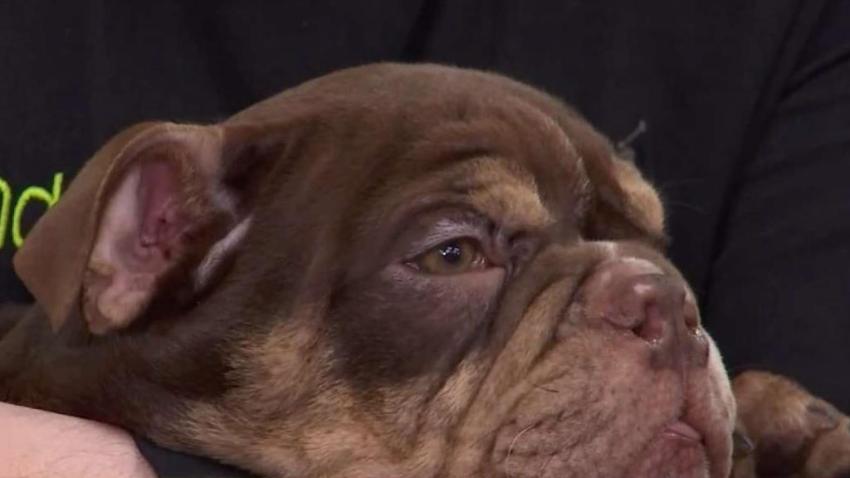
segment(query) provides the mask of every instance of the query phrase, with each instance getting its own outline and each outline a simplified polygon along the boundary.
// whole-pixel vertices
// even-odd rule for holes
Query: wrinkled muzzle
[[[729,474],[734,402],[718,350],[701,326],[697,305],[686,283],[671,265],[654,253],[642,254],[640,249],[622,249],[610,244],[596,263],[578,275],[571,274],[544,287],[526,309],[502,357],[513,364],[495,363],[501,382],[493,387],[504,399],[477,418],[491,423],[493,439],[486,450],[483,476],[536,477],[632,477],[725,478]]]

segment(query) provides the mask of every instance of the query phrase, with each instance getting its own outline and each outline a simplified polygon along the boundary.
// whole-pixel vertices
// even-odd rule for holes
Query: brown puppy
[[[127,129],[104,146],[79,174],[61,201],[38,222],[15,259],[17,271],[39,302],[0,342],[0,399],[114,423],[143,434],[168,447],[212,457],[270,476],[351,477],[524,477],[728,477],[735,406],[717,350],[701,328],[692,293],[658,248],[664,241],[662,208],[656,193],[631,164],[616,157],[609,143],[573,111],[541,92],[493,74],[444,67],[382,64],[352,69],[322,77],[260,103],[219,124],[204,126],[150,123]]]

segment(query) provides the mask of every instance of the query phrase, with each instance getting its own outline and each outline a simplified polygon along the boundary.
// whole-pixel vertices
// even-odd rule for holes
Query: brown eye
[[[488,263],[477,242],[470,239],[459,239],[444,243],[428,251],[414,260],[415,267],[422,272],[433,274],[457,274],[487,268]]]

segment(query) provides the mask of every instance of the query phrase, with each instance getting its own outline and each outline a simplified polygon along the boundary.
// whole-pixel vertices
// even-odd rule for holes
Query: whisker
[[[644,119],[640,119],[634,130],[631,132],[623,139],[616,144],[616,149],[621,151],[625,149],[630,147],[633,142],[639,137],[647,131],[648,127],[647,123]]]
[[[542,478],[544,475],[546,469],[554,457],[556,453],[552,453],[542,466],[537,475],[537,476]]]
[[[519,439],[527,432],[533,428],[535,424],[531,424],[526,427],[519,432],[517,434],[512,440],[509,446],[508,452],[505,461],[505,467],[508,478],[513,478],[513,475],[510,471],[509,461],[512,455],[514,447]]]
[[[705,210],[697,206],[689,204],[684,202],[678,201],[668,201],[670,200],[664,202],[669,206],[681,207],[704,215],[706,214]]]
[[[559,390],[545,387],[540,385],[535,385],[536,388],[543,390],[550,393],[560,393]]]

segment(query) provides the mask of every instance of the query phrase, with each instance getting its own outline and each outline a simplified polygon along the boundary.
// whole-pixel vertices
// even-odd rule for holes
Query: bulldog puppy
[[[729,477],[736,406],[718,352],[701,326],[695,299],[677,270],[663,257],[664,215],[658,196],[631,163],[619,159],[608,142],[571,109],[542,92],[494,74],[438,66],[379,64],[333,73],[263,101],[216,125],[195,125],[154,122],[131,127],[110,140],[83,168],[62,198],[34,227],[15,259],[16,270],[37,301],[0,340],[0,399],[119,425],[174,449],[211,457],[270,477]]]

